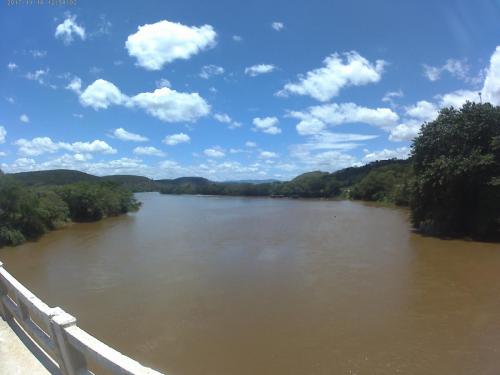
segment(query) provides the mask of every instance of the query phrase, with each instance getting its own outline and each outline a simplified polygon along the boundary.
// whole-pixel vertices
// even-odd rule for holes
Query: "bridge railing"
[[[51,308],[38,298],[8,273],[0,261],[0,313],[6,321],[13,321],[22,327],[26,333],[59,367],[62,374],[67,375],[75,375],[94,374],[88,367],[89,362],[102,366],[113,374],[128,375],[163,375],[158,372],[144,366],[103,343],[77,326],[75,318],[58,307]]]

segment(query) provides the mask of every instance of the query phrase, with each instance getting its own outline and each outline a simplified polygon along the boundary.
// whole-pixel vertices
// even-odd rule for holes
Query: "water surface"
[[[81,327],[110,345],[145,364],[174,375],[296,375],[367,374],[500,374],[500,245],[422,237],[411,232],[406,211],[378,207],[355,202],[273,199],[173,196],[146,193],[137,195],[145,203],[138,213],[88,224],[77,224],[49,234],[39,240],[16,248],[0,250],[0,258],[10,272],[49,305],[59,306],[77,317]]]

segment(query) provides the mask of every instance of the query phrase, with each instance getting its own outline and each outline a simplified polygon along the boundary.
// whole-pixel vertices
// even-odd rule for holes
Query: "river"
[[[500,370],[500,245],[458,240],[441,240],[412,233],[406,211],[381,207],[358,202],[220,197],[174,196],[144,193],[136,195],[144,204],[139,212],[94,223],[76,224],[48,234],[37,241],[14,248],[0,249],[0,257],[7,270],[49,305],[58,306],[77,317],[79,326],[106,343],[146,365],[173,375],[223,375],[440,374],[498,374]]]

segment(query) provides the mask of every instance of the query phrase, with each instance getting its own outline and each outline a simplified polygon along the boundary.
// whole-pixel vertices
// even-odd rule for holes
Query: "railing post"
[[[9,321],[13,319],[13,316],[5,304],[4,300],[7,296],[8,292],[7,288],[4,284],[1,277],[0,278],[0,314],[3,318],[4,320]],[[0,262],[0,270],[4,269],[3,268],[3,264],[4,263]]]
[[[76,325],[76,318],[57,307],[53,309],[55,314],[51,317],[50,322],[51,335],[55,343],[56,351],[61,372],[65,375],[78,375],[81,370],[87,368],[86,358],[68,342],[65,329]]]

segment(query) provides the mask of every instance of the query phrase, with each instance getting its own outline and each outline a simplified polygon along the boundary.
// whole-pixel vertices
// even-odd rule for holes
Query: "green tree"
[[[500,186],[497,182],[500,175],[500,107],[495,107],[490,104],[479,104],[467,102],[461,109],[448,108],[441,110],[437,119],[423,126],[419,135],[414,141],[412,148],[415,176],[411,201],[412,220],[415,226],[425,231],[453,235],[469,235],[481,238],[498,235],[500,223]]]

